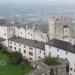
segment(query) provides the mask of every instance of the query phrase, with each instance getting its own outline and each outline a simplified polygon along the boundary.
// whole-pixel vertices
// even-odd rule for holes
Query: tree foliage
[[[0,50],[3,50],[4,48],[3,44],[0,44]]]
[[[13,52],[11,53],[10,54],[10,60],[12,64],[17,64],[21,63],[22,59],[22,54],[19,52]]]
[[[54,57],[48,56],[49,57],[45,57],[44,63],[50,66],[51,65],[56,65],[60,64],[58,61],[58,59]]]

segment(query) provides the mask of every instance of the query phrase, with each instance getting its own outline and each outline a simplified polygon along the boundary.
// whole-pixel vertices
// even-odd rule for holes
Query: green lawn
[[[25,66],[25,67],[21,65],[12,65],[9,60],[9,56],[5,54],[4,54],[1,52],[0,52],[0,75],[25,75],[25,73],[27,73],[31,71],[32,69],[32,67],[30,66]],[[4,65],[2,64],[1,63],[2,62],[4,62]]]

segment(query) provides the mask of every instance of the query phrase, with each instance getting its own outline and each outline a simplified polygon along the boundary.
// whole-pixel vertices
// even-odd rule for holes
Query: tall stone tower
[[[48,31],[48,35],[50,40],[53,39],[57,39],[66,41],[70,42],[70,36],[71,38],[70,34],[70,30],[72,22],[70,17],[62,16],[63,17],[58,16],[56,17],[54,17],[48,18],[49,22]]]
[[[55,28],[54,23],[54,19],[50,18],[48,18],[49,22],[48,29],[48,35],[50,40],[54,38],[55,38],[55,29],[54,31]]]
[[[64,25],[63,28],[64,28],[63,39],[65,41],[70,41],[70,27],[68,25]]]

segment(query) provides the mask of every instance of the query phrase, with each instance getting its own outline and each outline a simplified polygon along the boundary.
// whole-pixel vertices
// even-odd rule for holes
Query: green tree
[[[19,52],[14,52],[10,53],[10,59],[11,63],[16,65],[20,63],[21,63],[22,59],[22,54]]]
[[[48,56],[49,57],[45,57],[44,63],[48,65],[56,65],[60,64],[58,61],[58,59],[54,57]]]
[[[3,44],[0,44],[0,51],[4,49],[4,48]]]

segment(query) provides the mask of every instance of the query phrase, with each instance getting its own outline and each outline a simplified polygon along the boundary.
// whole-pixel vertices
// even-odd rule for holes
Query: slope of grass
[[[32,69],[32,67],[30,66],[15,65],[11,64],[9,59],[9,55],[3,54],[5,53],[0,52],[0,75],[25,75],[25,73],[27,73],[31,71]],[[2,61],[5,65],[1,64]]]

